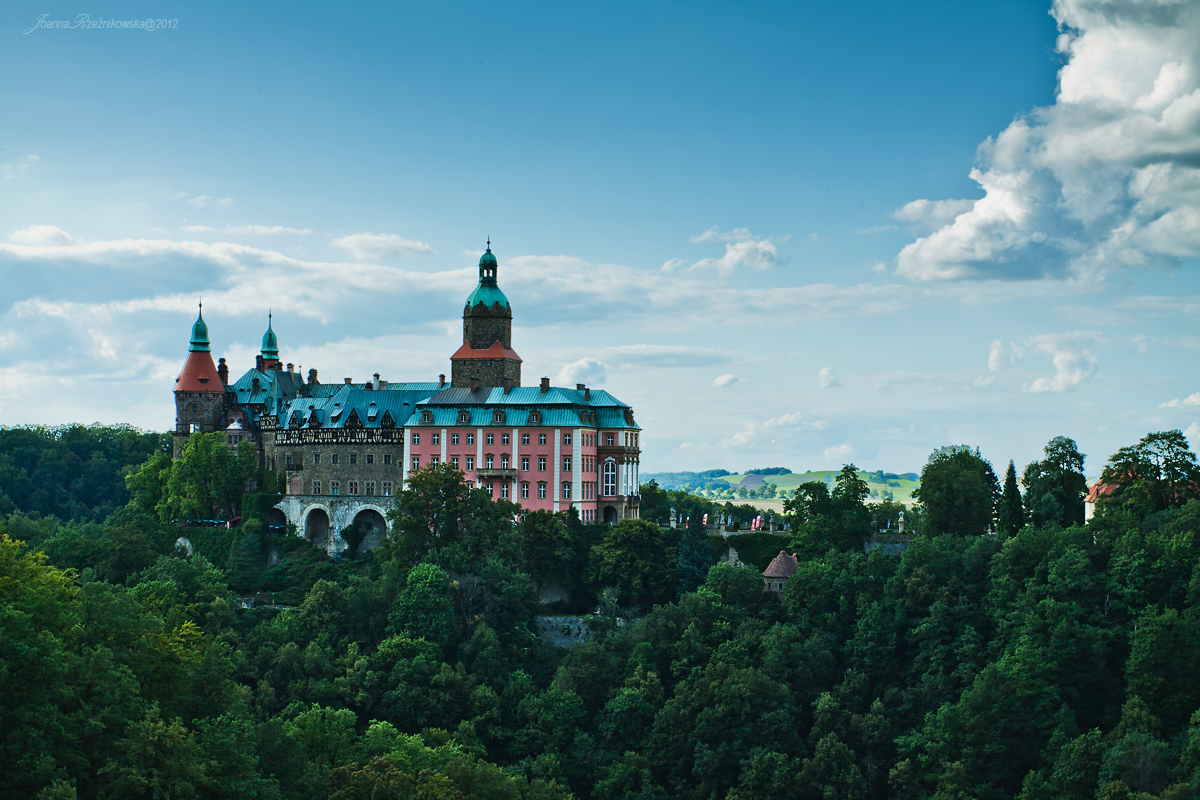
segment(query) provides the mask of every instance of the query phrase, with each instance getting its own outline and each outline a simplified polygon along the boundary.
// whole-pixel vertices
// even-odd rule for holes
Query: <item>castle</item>
[[[606,392],[578,384],[573,388],[552,387],[547,377],[534,387],[521,386],[521,359],[511,347],[512,309],[497,280],[498,263],[489,243],[479,262],[479,281],[463,310],[463,344],[451,357],[451,378],[430,382],[388,382],[376,373],[370,381],[321,384],[315,368],[304,379],[291,363],[283,364],[270,318],[255,366],[231,384],[225,358],[213,364],[208,329],[201,312],[194,324],[187,359],[175,385],[176,414],[175,451],[177,457],[191,432],[224,432],[231,447],[246,439],[258,447],[261,465],[285,476],[286,494],[267,520],[278,527],[289,521],[309,541],[335,555],[352,546],[361,552],[377,544],[386,534],[385,514],[412,471],[448,462],[495,499],[510,499],[526,510],[559,511],[574,507],[584,522],[609,522],[638,517],[639,429],[631,408]],[[340,532],[352,526],[362,534],[357,542],[344,542]]]

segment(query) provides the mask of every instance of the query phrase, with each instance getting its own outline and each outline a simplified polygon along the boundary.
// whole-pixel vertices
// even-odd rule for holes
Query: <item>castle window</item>
[[[539,441],[539,445],[545,445],[547,442],[547,437],[545,433],[539,435],[538,439]]]
[[[493,469],[494,465],[494,459],[493,455],[489,454],[485,456],[486,460],[486,469]]]
[[[520,492],[521,490],[521,498],[526,500],[529,496],[529,482],[522,482]]]
[[[488,433],[486,436],[486,445],[493,445],[495,440],[494,434]]]
[[[509,495],[509,483],[506,482],[501,484],[501,499],[508,499]]]
[[[430,459],[430,466],[437,466],[440,462],[440,456],[432,456]]]
[[[616,496],[617,492],[617,467],[616,462],[610,459],[605,462],[603,466],[603,496]]]
[[[349,462],[352,466],[357,463],[357,454],[352,452],[349,456]]]
[[[451,463],[454,469],[459,469],[459,458],[456,456],[451,456]]]
[[[494,497],[494,484],[490,482],[486,484],[486,490],[489,497]]]
[[[544,482],[539,482],[538,485],[538,495],[537,495],[539,499],[546,499],[546,490],[547,484]]]
[[[530,465],[530,458],[524,455],[521,459],[521,471],[529,471]]]
[[[191,402],[191,411],[194,413],[198,412],[198,403],[193,402],[192,404]]]
[[[433,422],[432,414],[430,411],[426,410],[422,412],[421,422],[427,424]]]
[[[411,461],[411,470],[415,471],[420,469],[420,456],[412,456]]]
[[[451,436],[451,445],[459,445],[459,434],[454,432]]]
[[[522,434],[522,442],[521,440],[522,445],[530,445],[530,434]]]
[[[508,454],[501,454],[501,469],[509,469],[510,463],[510,458]]]
[[[383,496],[392,496],[392,482],[382,482],[382,488]]]
[[[431,445],[440,445],[440,433],[432,433],[431,436]]]
[[[572,444],[572,436],[569,432],[563,435],[563,445],[568,445],[568,446]]]
[[[383,461],[384,465],[390,465],[392,461],[392,457],[391,454],[385,454],[383,457]]]
[[[336,465],[339,463],[339,453],[331,453],[330,460],[331,464]]]
[[[321,481],[312,481],[312,493],[315,495],[321,495]]]
[[[471,433],[468,433],[466,439],[466,444],[471,445],[475,444],[475,435]]]
[[[319,451],[313,451],[313,464],[315,465],[320,464],[321,460],[321,455]]]
[[[359,495],[359,481],[348,481],[349,493],[351,495]]]
[[[292,455],[288,453],[285,457],[285,466],[291,467],[292,463]]]
[[[470,420],[469,417],[469,412],[465,410],[460,410],[458,416],[458,424],[468,424]]]
[[[538,456],[538,471],[542,472],[546,471],[546,456]]]
[[[509,445],[510,441],[510,434],[502,434],[501,439],[501,445]]]
[[[567,500],[571,498],[571,484],[568,482],[562,482],[562,499]]]
[[[336,496],[340,494],[340,486],[339,482],[335,481],[330,481],[330,494]]]
[[[189,428],[191,433],[197,433],[201,432],[201,428],[200,424],[196,423],[191,423]]]
[[[420,433],[413,433],[411,439],[411,443],[415,445],[420,445]]]
[[[466,467],[466,471],[470,472],[474,470],[474,457],[469,456],[465,458]]]
[[[374,454],[366,454],[365,459],[366,457],[366,464],[371,465],[374,463]]]
[[[614,434],[608,433],[606,436],[606,445],[612,447],[610,446],[614,446]]]
[[[572,468],[572,459],[569,457],[563,457],[563,472],[571,472]]]
[[[374,481],[365,481],[365,494],[368,496],[375,496],[375,486],[376,486]]]

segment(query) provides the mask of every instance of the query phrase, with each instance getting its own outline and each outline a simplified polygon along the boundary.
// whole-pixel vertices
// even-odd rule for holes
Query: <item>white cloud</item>
[[[988,370],[994,372],[1007,364],[1014,363],[1022,359],[1024,355],[1024,349],[1011,342],[1009,348],[1005,348],[1001,340],[997,339],[992,342],[990,346],[988,360]]]
[[[691,239],[692,243],[725,242],[725,254],[720,258],[711,258],[701,259],[692,265],[692,269],[715,269],[720,275],[727,275],[738,267],[743,266],[761,270],[773,268],[782,262],[778,249],[770,239],[755,239],[747,228],[740,228],[722,233],[716,225]],[[664,269],[673,270],[679,262],[673,259],[664,264]]]
[[[334,245],[351,253],[359,261],[377,261],[392,258],[434,254],[432,247],[427,243],[409,239],[393,234],[381,234],[359,233],[342,237],[333,241]]]
[[[845,443],[824,448],[823,455],[828,459],[845,461],[854,455],[854,448],[850,445]]]
[[[840,381],[834,374],[833,370],[829,367],[823,367],[819,372],[816,381],[818,387],[825,388],[835,387],[841,385]]]
[[[721,375],[712,381],[712,386],[719,388],[727,387],[739,381],[734,374],[730,373]]]
[[[7,180],[36,168],[41,158],[35,154],[30,154],[18,159],[14,162],[4,164],[0,164],[0,178]]]
[[[1193,443],[1193,448],[1200,447],[1200,423],[1192,422],[1184,432],[1184,435]]]
[[[936,230],[952,223],[960,215],[970,210],[976,201],[965,199],[953,199],[932,201],[924,199],[919,199],[910,202],[893,212],[893,217],[929,231]]]
[[[26,228],[14,231],[8,235],[9,241],[18,244],[36,246],[58,246],[69,245],[78,243],[77,239],[56,226],[48,225],[34,225]]]
[[[811,232],[807,237],[810,241],[814,242],[818,242],[823,240],[827,237],[821,237],[817,232]]]
[[[585,357],[563,366],[555,380],[556,385],[569,386],[582,383],[590,386],[603,384],[607,378],[606,367],[602,362],[590,357]]]
[[[1175,399],[1159,404],[1159,407],[1199,406],[1200,406],[1200,392],[1196,392],[1182,399]]]
[[[917,280],[1062,277],[1095,278],[1114,268],[1177,264],[1181,258],[1200,254],[1200,3],[1144,3],[1133,0],[1056,0],[1052,11],[1062,30],[1057,47],[1068,61],[1060,71],[1056,103],[1017,120],[980,146],[972,176],[985,195],[934,232],[906,246],[897,257],[898,274]],[[913,201],[896,214],[933,225],[965,201]],[[959,204],[938,208],[937,202]]]
[[[231,207],[235,205],[235,201],[231,198],[220,198],[216,203],[217,206],[222,207]]]
[[[188,203],[198,208],[206,207],[213,198],[211,196],[203,195],[198,195],[187,200]]]
[[[1097,332],[1082,332],[1042,334],[1025,340],[1025,344],[1031,351],[1050,355],[1056,371],[1052,378],[1041,377],[1024,387],[1026,391],[1035,393],[1050,391],[1059,392],[1073,389],[1094,376],[1098,370],[1098,359],[1084,345],[1101,341],[1102,337]]]

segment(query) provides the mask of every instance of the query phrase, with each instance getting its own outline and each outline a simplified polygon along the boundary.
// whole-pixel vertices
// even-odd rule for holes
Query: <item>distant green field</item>
[[[799,473],[764,476],[764,482],[774,483],[780,490],[790,496],[801,483],[813,481],[824,481],[832,487],[838,471],[832,470]],[[859,472],[859,475],[867,480],[869,488],[881,495],[885,491],[891,491],[896,502],[913,503],[912,493],[919,485],[919,481],[903,479],[893,479],[886,484],[879,481],[876,473]],[[740,485],[747,476],[736,474],[721,478],[733,486]]]

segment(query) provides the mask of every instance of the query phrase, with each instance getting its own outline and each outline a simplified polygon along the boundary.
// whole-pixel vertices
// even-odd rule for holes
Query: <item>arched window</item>
[[[617,496],[617,466],[614,460],[606,460],[603,466],[603,496]]]

